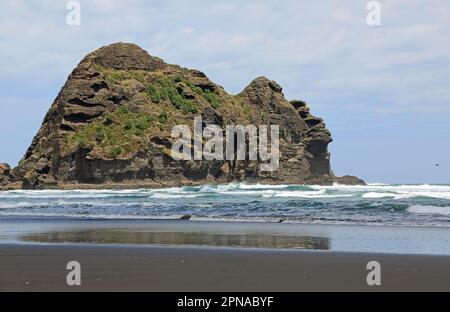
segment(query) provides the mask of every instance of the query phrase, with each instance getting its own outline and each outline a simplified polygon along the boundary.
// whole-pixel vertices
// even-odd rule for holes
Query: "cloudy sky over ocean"
[[[381,0],[382,26],[368,26],[366,22],[366,0],[338,1],[300,1],[290,0],[272,1],[250,0],[244,1],[174,0],[170,1],[118,0],[81,0],[81,26],[69,26],[66,22],[68,0],[1,0],[0,7],[0,161],[15,165],[28,147],[46,112],[71,71],[86,54],[104,45],[118,41],[133,42],[168,62],[202,70],[214,81],[231,93],[238,93],[254,78],[263,75],[281,84],[288,99],[299,98],[309,103],[314,114],[324,118],[335,140],[330,146],[335,174],[354,174],[373,182],[426,183],[450,183],[450,18],[450,2],[445,0]]]

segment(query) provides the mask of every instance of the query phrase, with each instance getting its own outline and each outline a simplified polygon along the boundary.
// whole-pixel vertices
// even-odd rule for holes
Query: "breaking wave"
[[[240,221],[258,221],[296,223],[369,224],[436,226],[450,227],[450,185],[393,185],[378,183],[360,186],[333,185],[329,186],[307,185],[276,185],[231,183],[223,185],[211,185],[191,186],[156,189],[114,190],[80,190],[6,191],[0,192],[0,217],[84,218],[111,219],[175,219],[187,215],[192,216],[191,220]]]

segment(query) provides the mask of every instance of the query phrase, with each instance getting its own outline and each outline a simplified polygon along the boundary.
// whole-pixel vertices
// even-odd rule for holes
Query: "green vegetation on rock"
[[[115,70],[102,68],[98,68],[105,76],[106,81],[110,84],[116,84],[126,80],[135,80],[141,83],[145,86],[147,95],[149,96],[153,103],[159,103],[162,101],[170,101],[175,108],[185,113],[197,113],[198,109],[197,105],[194,100],[186,98],[186,93],[180,92],[179,84],[187,86],[191,91],[205,99],[208,102],[215,108],[219,108],[222,103],[219,95],[216,93],[209,90],[204,90],[196,85],[191,81],[179,75],[175,75],[155,77],[143,71],[133,70]]]
[[[87,125],[79,131],[68,136],[66,140],[65,148],[88,148],[99,153],[103,156],[106,156],[115,159],[124,154],[128,154],[136,152],[145,146],[147,140],[147,136],[156,133],[155,129],[160,128],[160,124],[166,123],[168,119],[167,112],[162,112],[158,117],[150,114],[138,114],[133,112],[125,105],[116,111],[107,115],[105,119],[101,121],[97,121]]]
[[[186,81],[186,84],[190,87],[192,91],[201,96],[210,103],[213,107],[217,109],[221,105],[221,101],[219,95],[214,92],[212,92],[208,90],[203,90],[203,89],[199,87],[194,85],[191,81]]]
[[[158,119],[161,124],[165,124],[168,120],[169,117],[167,111],[165,110],[163,110],[158,117]]]
[[[147,88],[147,92],[150,97],[154,103],[158,103],[162,100],[166,101],[170,100],[171,104],[177,109],[182,111],[184,113],[195,113],[198,111],[197,106],[195,102],[191,100],[186,98],[186,94],[180,93],[178,88],[176,84],[181,82],[182,78],[179,76],[172,77],[159,77],[155,80],[153,84],[149,84]]]
[[[25,162],[25,156],[24,156],[20,159],[19,164],[19,165],[23,165]]]
[[[173,113],[178,110],[184,114],[197,114],[205,100],[214,108],[218,108],[223,104],[223,100],[218,93],[197,85],[192,81],[176,73],[169,74],[161,72],[148,72],[140,70],[120,70],[102,67],[97,65],[96,69],[101,72],[111,89],[119,85],[124,86],[133,81],[139,82],[144,88],[140,93],[153,103],[153,113],[138,113],[131,111],[128,105],[124,105],[115,111],[106,115],[103,119],[92,122],[78,129],[66,137],[63,149],[70,152],[75,149],[87,149],[92,157],[104,157],[114,159],[122,157],[127,157],[148,146],[149,137],[168,130],[169,125],[180,117]]]

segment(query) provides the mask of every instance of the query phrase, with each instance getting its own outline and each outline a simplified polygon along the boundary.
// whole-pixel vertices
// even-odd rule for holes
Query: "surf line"
[[[195,160],[199,161],[204,160],[226,160],[230,161],[239,160],[247,160],[247,146],[246,142],[248,138],[248,160],[256,161],[260,160],[260,170],[272,172],[277,170],[279,166],[280,151],[279,150],[279,125],[270,125],[270,152],[268,146],[268,125],[256,125],[227,125],[225,131],[220,126],[211,124],[204,127],[202,117],[198,116],[194,118],[193,135],[189,125],[177,125],[172,128],[171,137],[176,139],[171,148],[171,155],[174,160]]]

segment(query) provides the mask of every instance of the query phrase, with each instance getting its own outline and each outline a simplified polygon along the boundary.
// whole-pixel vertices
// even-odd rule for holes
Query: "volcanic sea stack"
[[[330,167],[330,155],[327,148],[332,139],[322,119],[313,116],[305,103],[301,101],[287,101],[282,92],[282,88],[275,82],[263,77],[256,78],[238,95],[230,95],[221,87],[210,81],[203,72],[168,64],[133,44],[118,43],[103,47],[85,57],[73,71],[45,117],[43,123],[19,165],[12,170],[7,164],[0,164],[0,188],[8,189],[151,187],[245,181],[251,183],[265,183],[330,184],[335,182],[349,184],[361,184],[365,182],[355,177],[334,177]],[[176,125],[193,125],[194,116],[201,116],[205,126],[214,124],[224,128],[228,125],[280,125],[280,162],[278,170],[271,172],[260,171],[259,161],[195,160],[174,160],[171,156],[171,147],[174,140],[171,136],[171,130]]]

